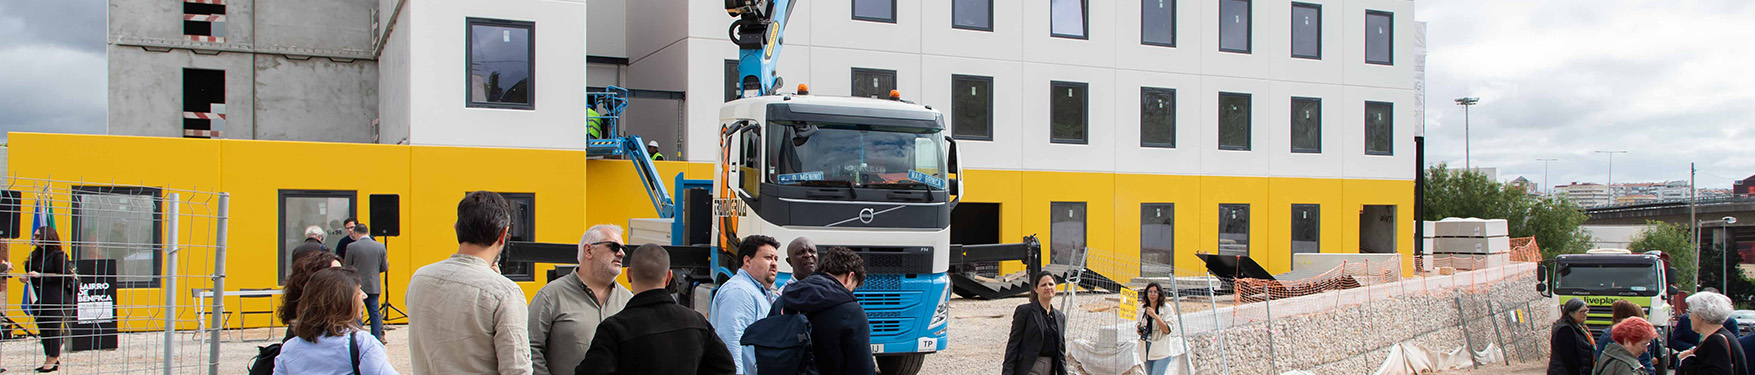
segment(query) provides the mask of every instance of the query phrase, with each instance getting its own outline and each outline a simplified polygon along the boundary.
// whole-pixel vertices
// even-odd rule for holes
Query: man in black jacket
[[[304,255],[312,252],[321,251],[327,252],[328,250],[324,242],[325,232],[321,227],[313,225],[306,228],[305,233],[307,237],[304,242],[294,248],[291,253],[291,260],[295,261],[299,259]]]
[[[734,374],[736,370],[731,354],[704,317],[694,311],[677,304],[665,288],[670,283],[669,256],[663,247],[653,244],[644,244],[625,257],[629,281],[636,293],[624,309],[600,323],[585,358],[575,371],[580,374]]]
[[[863,259],[846,247],[831,247],[824,252],[817,271],[799,282],[789,285],[778,306],[787,310],[783,313],[803,313],[811,324],[811,337],[815,362],[821,374],[871,375],[877,373],[870,343],[870,328],[866,313],[856,301],[852,291],[862,284],[866,275],[863,266]]]

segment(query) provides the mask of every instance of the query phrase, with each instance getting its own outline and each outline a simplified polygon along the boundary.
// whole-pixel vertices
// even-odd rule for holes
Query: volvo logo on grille
[[[859,221],[865,224],[870,224],[874,220],[875,216],[875,211],[871,208],[863,208],[859,213],[858,217]]]

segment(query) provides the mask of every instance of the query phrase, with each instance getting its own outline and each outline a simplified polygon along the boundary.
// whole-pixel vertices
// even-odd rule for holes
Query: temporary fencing
[[[60,371],[66,373],[220,374],[219,338],[229,319],[222,298],[198,298],[198,291],[224,290],[228,195],[217,192],[121,185],[111,182],[68,181],[8,177],[0,199],[0,210],[18,212],[19,221],[5,231],[19,231],[17,238],[0,240],[11,253],[2,255],[11,262],[0,320],[0,360],[22,372],[21,364],[39,365],[47,354],[45,343],[61,342]],[[26,259],[52,244],[61,246],[68,262],[66,267]],[[39,290],[57,278],[76,281],[67,291]],[[57,231],[60,241],[33,241],[33,232]],[[243,368],[231,368],[244,360],[231,359],[224,373],[241,373]],[[60,293],[69,294],[66,303],[56,303]]]
[[[1171,323],[1171,373],[1225,374],[1338,373],[1411,374],[1428,370],[1486,363],[1544,361],[1546,356],[1545,326],[1557,316],[1552,301],[1535,292],[1535,263],[1521,262],[1445,275],[1429,273],[1403,278],[1401,263],[1344,262],[1325,271],[1304,270],[1295,274],[1311,276],[1287,280],[1233,279],[1214,277],[1203,268],[1140,263],[1140,258],[1087,249],[1064,274],[1066,290],[1060,305],[1068,316],[1067,347],[1071,371],[1086,374],[1120,374],[1142,366],[1145,345],[1135,327],[1140,310],[1139,291],[1148,281],[1161,283],[1166,299],[1164,321]],[[1136,278],[1113,280],[1104,275],[1136,274]],[[1524,252],[1539,252],[1532,242],[1521,244]]]

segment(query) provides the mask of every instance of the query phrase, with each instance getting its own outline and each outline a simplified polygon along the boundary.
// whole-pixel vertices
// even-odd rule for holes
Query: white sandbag
[[[1069,366],[1083,374],[1098,375],[1118,375],[1145,374],[1143,362],[1138,358],[1135,341],[1122,341],[1113,345],[1096,345],[1088,340],[1079,339],[1071,342],[1067,349]]]

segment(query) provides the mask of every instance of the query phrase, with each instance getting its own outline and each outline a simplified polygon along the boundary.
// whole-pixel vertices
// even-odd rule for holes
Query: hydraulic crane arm
[[[737,17],[728,30],[730,39],[739,46],[738,81],[738,98],[775,94],[783,82],[777,74],[777,63],[783,42],[783,36],[796,0],[725,0],[726,11],[733,17]],[[757,90],[753,95],[748,92]]]

